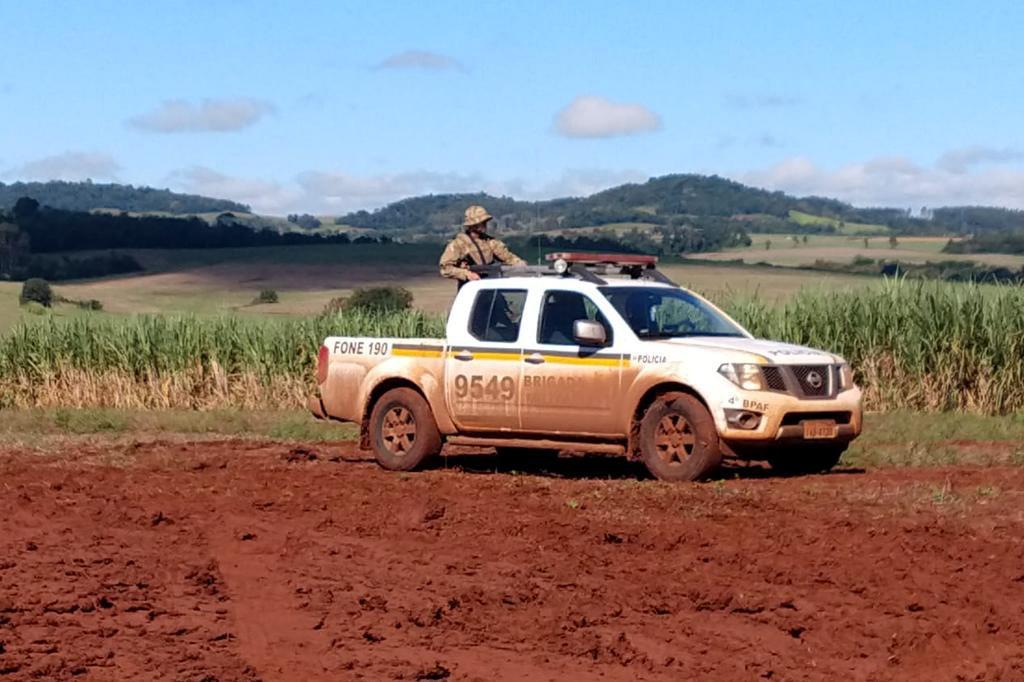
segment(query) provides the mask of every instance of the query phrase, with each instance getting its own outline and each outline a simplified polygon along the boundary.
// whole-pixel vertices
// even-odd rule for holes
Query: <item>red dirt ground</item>
[[[760,469],[739,469],[710,484],[672,485],[637,479],[635,469],[616,460],[545,459],[517,471],[492,456],[453,456],[430,471],[403,475],[381,471],[345,444],[302,447],[246,441],[162,442],[67,446],[59,452],[0,451],[0,681],[29,679],[144,680],[760,680],[1022,680],[1024,671],[1024,468],[852,471],[798,478],[772,478]]]

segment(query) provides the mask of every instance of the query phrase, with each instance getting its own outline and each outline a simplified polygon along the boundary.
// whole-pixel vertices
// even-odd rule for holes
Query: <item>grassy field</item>
[[[356,287],[395,284],[408,288],[414,295],[414,306],[433,313],[446,313],[455,292],[455,284],[437,275],[437,245],[341,245],[199,250],[138,250],[129,252],[146,268],[146,273],[53,285],[57,293],[75,300],[97,299],[103,303],[104,313],[90,313],[99,317],[137,313],[191,313],[201,315],[233,314],[282,317],[318,314],[332,298],[346,296]],[[865,286],[871,278],[826,273],[790,272],[722,264],[665,265],[665,271],[679,282],[722,300],[737,293],[756,294],[772,301],[783,301],[804,287],[833,290]],[[0,335],[20,321],[34,322],[41,319],[20,309],[17,300],[21,284],[0,282]],[[279,294],[279,303],[251,305],[260,289],[275,289]],[[75,317],[85,314],[75,306],[57,305],[48,315],[60,318]]]
[[[615,223],[607,223],[595,226],[570,228],[559,228],[547,230],[539,230],[535,234],[544,234],[552,236],[562,236],[571,237],[580,235],[610,232],[619,235],[627,233],[635,230],[642,232],[648,232],[659,226],[658,224],[646,222],[619,222]],[[654,234],[649,235],[654,238]]]
[[[827,225],[835,227],[840,234],[851,235],[887,235],[890,231],[887,226],[879,224],[869,224],[840,221],[835,219],[804,213],[799,211],[791,210],[789,216],[790,220],[800,225]]]
[[[748,247],[739,247],[717,252],[694,254],[693,257],[716,261],[740,259],[747,263],[765,263],[789,267],[812,265],[819,260],[847,263],[859,256],[874,259],[897,260],[908,263],[923,263],[927,261],[967,260],[990,265],[1008,267],[1014,269],[1024,267],[1024,256],[1004,254],[945,254],[940,251],[949,239],[945,237],[899,237],[895,248],[890,245],[888,236],[858,237],[838,235],[807,235],[807,243],[803,241],[803,235],[763,234],[751,234],[752,244]]]
[[[73,300],[97,299],[103,303],[104,313],[91,313],[98,317],[135,313],[192,313],[200,315],[232,314],[266,316],[303,316],[319,313],[332,298],[348,296],[355,287],[392,284],[404,286],[414,293],[416,307],[433,312],[446,312],[456,285],[437,276],[437,247],[417,245],[327,245],[286,247],[195,250],[128,250],[146,269],[145,273],[53,285],[58,294]],[[21,284],[0,282],[0,335],[20,321],[35,322],[40,318],[19,308],[17,299]],[[261,289],[275,289],[279,294],[279,304],[251,305]],[[50,314],[60,318],[82,315],[77,306],[57,305]]]
[[[440,337],[443,333],[443,317],[415,312],[384,315],[348,312],[330,316],[267,319],[239,316],[182,316],[92,317],[69,320],[44,319],[0,337],[0,407],[96,406],[212,409],[222,407],[262,408],[301,401],[310,391],[316,348],[327,335],[419,337]],[[765,297],[739,293],[721,303],[756,336],[828,349],[846,357],[857,373],[868,409],[1004,413],[1024,410],[1024,289],[1019,287],[877,280],[858,289],[805,290],[782,303],[771,303]]]
[[[286,407],[260,410],[218,409],[206,411],[172,409],[155,411],[151,410],[99,408],[84,409],[58,408],[8,411],[0,425],[0,444],[31,448],[48,448],[65,441],[135,440],[178,438],[196,439],[243,438],[309,443],[352,441],[358,436],[355,425],[314,420],[306,410]],[[1024,464],[1024,412],[998,417],[978,415],[958,415],[955,419],[943,414],[894,412],[866,414],[864,432],[844,456],[843,465],[875,467],[907,466]]]

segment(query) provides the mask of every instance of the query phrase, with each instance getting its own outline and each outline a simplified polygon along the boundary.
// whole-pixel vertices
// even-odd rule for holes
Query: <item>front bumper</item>
[[[752,445],[784,442],[813,444],[842,443],[852,441],[861,433],[863,421],[861,389],[855,387],[840,393],[834,398],[815,400],[800,399],[794,396],[768,392],[741,391],[738,395],[730,397],[713,413],[720,438],[726,441]],[[825,419],[833,418],[837,424],[835,437],[806,439],[801,421]],[[726,409],[747,411],[760,415],[760,423],[755,429],[743,429],[727,422]]]

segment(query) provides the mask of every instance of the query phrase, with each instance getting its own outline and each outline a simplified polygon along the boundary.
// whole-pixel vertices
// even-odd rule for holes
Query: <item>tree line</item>
[[[176,214],[197,213],[250,212],[248,205],[233,201],[173,192],[169,190],[127,184],[59,181],[42,182],[16,182],[9,184],[0,183],[0,206],[11,206],[21,197],[32,197],[43,205],[58,209],[74,211],[89,211],[102,208],[134,212],[162,212]]]
[[[53,256],[64,252],[162,248],[167,249],[192,249],[390,242],[390,238],[361,236],[353,240],[344,234],[316,235],[253,228],[229,212],[221,213],[212,223],[193,216],[185,217],[99,213],[61,210],[43,206],[35,199],[22,196],[9,212],[0,212],[0,277],[19,280],[34,277],[56,280],[119,274],[143,269],[135,259],[128,255],[113,253],[85,257]]]
[[[386,231],[425,234],[450,234],[461,222],[463,209],[470,204],[483,204],[503,229],[514,231],[546,231],[623,223],[651,225],[696,224],[712,219],[728,219],[742,222],[745,232],[815,233],[836,232],[834,224],[802,225],[789,218],[794,210],[837,221],[885,225],[899,234],[967,234],[1000,229],[1024,229],[1024,212],[1010,209],[974,206],[933,208],[922,207],[917,213],[908,208],[856,207],[839,200],[815,196],[795,197],[782,192],[755,188],[713,175],[679,174],[652,178],[646,182],[621,185],[589,196],[530,202],[480,193],[429,195],[400,200],[373,211],[359,211],[338,217],[335,224]]]
[[[975,233],[970,239],[956,241],[950,240],[942,250],[947,253],[960,254],[989,253],[1024,254],[1024,229],[1017,229]]]

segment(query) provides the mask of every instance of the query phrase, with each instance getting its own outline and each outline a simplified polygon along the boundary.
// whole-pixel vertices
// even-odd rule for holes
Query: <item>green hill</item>
[[[404,199],[372,212],[360,211],[339,217],[336,223],[356,227],[395,231],[424,232],[447,232],[460,223],[463,211],[468,204],[482,203],[506,228],[547,230],[598,226],[619,223],[646,223],[662,225],[683,225],[697,223],[704,218],[744,220],[749,229],[781,229],[793,210],[841,219],[853,215],[855,208],[839,201],[812,197],[800,199],[782,193],[753,188],[721,177],[686,174],[653,178],[645,183],[621,185],[586,197],[574,197],[532,202],[480,193],[432,195]]]
[[[926,217],[913,217],[908,210],[893,208],[860,208],[838,200],[814,196],[802,197],[752,187],[717,176],[678,174],[652,178],[646,182],[622,185],[587,196],[530,202],[480,193],[432,195],[407,198],[371,212],[359,211],[336,218],[338,225],[402,233],[433,234],[448,233],[459,224],[466,205],[481,204],[497,217],[500,227],[511,232],[558,231],[626,223],[706,229],[710,223],[720,227],[724,221],[734,222],[747,232],[881,234],[894,231],[900,234],[963,234],[983,230],[1012,228],[1024,222],[1024,212],[992,207],[951,207],[931,210]]]
[[[0,209],[11,208],[19,198],[26,197],[34,199],[44,206],[71,211],[91,211],[95,209],[108,209],[133,212],[160,212],[174,214],[220,213],[226,211],[249,212],[249,206],[233,201],[173,192],[167,189],[109,183],[49,181],[45,182],[16,182],[9,184],[0,183]]]
[[[358,211],[339,217],[313,230],[302,222],[314,216],[297,215],[287,221],[252,215],[248,206],[233,201],[130,185],[61,181],[0,183],[0,210],[9,208],[24,195],[52,208],[73,211],[105,211],[150,215],[202,215],[209,220],[227,211],[234,214],[236,221],[257,229],[323,232],[373,230],[400,237],[449,235],[460,223],[465,206],[483,203],[507,233],[560,232],[605,226],[644,225],[643,232],[656,232],[659,228],[726,232],[769,233],[919,234],[924,235],[972,234],[992,231],[1024,229],[1024,211],[976,206],[936,208],[926,212],[926,217],[912,216],[907,210],[894,208],[860,208],[838,200],[813,196],[803,197],[752,187],[715,175],[673,174],[615,187],[584,197],[570,197],[539,201],[526,201],[481,193],[430,195],[405,198],[373,211]]]

